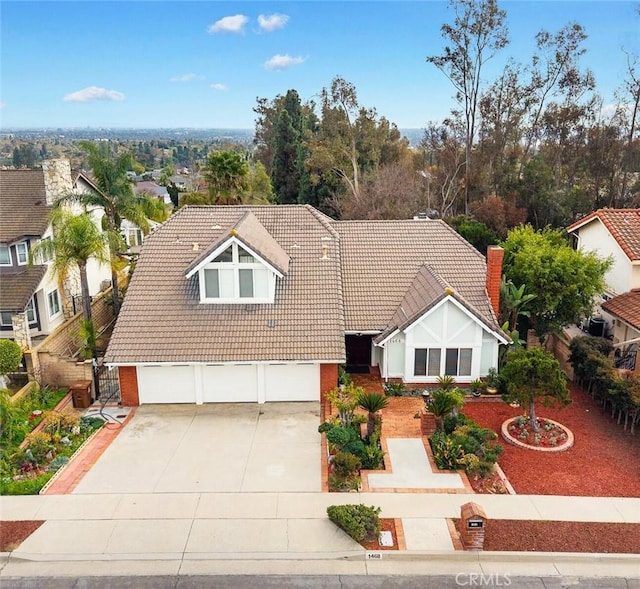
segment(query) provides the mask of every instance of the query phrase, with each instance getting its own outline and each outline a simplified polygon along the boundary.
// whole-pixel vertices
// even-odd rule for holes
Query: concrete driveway
[[[74,494],[99,493],[235,492],[276,492],[280,491],[321,492],[320,462],[319,403],[306,403],[237,404],[183,405],[150,405],[141,407],[75,489]]]

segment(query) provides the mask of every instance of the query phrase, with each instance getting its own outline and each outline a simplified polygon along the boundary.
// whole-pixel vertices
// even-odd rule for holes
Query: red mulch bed
[[[567,451],[549,453],[515,447],[505,441],[500,434],[500,443],[505,448],[498,461],[516,492],[520,494],[620,497],[640,497],[640,434],[632,435],[613,420],[580,387],[570,384],[573,403],[564,409],[537,407],[539,416],[550,418],[568,427],[575,436],[574,446]],[[481,401],[467,401],[462,412],[483,426],[500,433],[501,424],[507,419],[522,414],[522,409],[512,407],[502,402]]]
[[[45,522],[40,520],[32,521],[0,521],[0,552],[9,552],[15,550],[24,540],[41,526]]]
[[[377,539],[371,542],[363,542],[362,544],[366,549],[371,551],[392,550],[398,550],[398,544],[395,526],[395,520],[391,518],[380,518],[381,531],[390,531],[393,539],[393,546],[384,546],[380,545]]]
[[[640,542],[640,524],[602,523],[514,520],[488,520],[486,524],[484,550],[493,551],[577,552],[602,553],[637,553]],[[459,530],[460,519],[454,521]]]

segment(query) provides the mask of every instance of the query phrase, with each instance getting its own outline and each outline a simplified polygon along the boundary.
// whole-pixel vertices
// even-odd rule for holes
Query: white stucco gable
[[[383,348],[383,364],[381,371],[383,377],[400,377],[406,382],[435,382],[438,376],[449,374],[455,377],[458,382],[468,382],[487,374],[489,368],[497,366],[499,345],[510,343],[505,335],[494,330],[453,296],[449,295],[445,297],[404,328],[398,328],[376,344]]]

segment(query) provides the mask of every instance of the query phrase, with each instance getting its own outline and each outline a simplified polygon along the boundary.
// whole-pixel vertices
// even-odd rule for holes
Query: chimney
[[[70,162],[66,159],[61,158],[45,160],[42,165],[44,180],[46,205],[53,205],[57,199],[72,192],[73,186]]]
[[[486,271],[486,290],[490,300],[495,315],[498,316],[500,304],[500,289],[502,270],[502,265],[504,254],[503,247],[492,245],[487,248]]]

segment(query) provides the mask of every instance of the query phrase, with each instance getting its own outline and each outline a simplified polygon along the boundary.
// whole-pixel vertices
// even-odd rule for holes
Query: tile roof
[[[221,233],[220,237],[209,246],[202,255],[195,259],[186,270],[185,275],[189,273],[205,260],[224,243],[233,236],[260,256],[283,275],[287,273],[289,264],[289,256],[273,237],[248,209],[239,219]]]
[[[572,232],[586,224],[597,218],[602,222],[631,261],[640,261],[640,209],[600,209],[593,212],[572,224],[567,229],[568,232]]]
[[[334,230],[326,218],[311,207],[302,205],[275,206],[194,206],[181,209],[144,241],[140,256],[106,354],[106,361],[114,363],[180,362],[305,361],[345,361],[344,319],[340,270],[340,252]],[[208,305],[199,303],[197,275],[185,279],[186,270],[202,252],[193,252],[193,242],[202,245],[218,242],[226,229],[239,222],[248,210],[290,258],[287,274],[276,282],[275,304]],[[322,259],[322,245],[328,245],[328,258]]]
[[[442,220],[346,221],[334,222],[334,226],[340,235],[346,330],[358,332],[384,330],[393,323],[394,316],[409,290],[420,269],[425,265],[472,307],[486,324],[497,331],[500,329],[489,302],[485,287],[486,275],[486,263],[483,256]]]
[[[613,315],[625,321],[640,331],[640,289],[632,289],[632,290],[612,298],[602,304],[602,309]]]
[[[0,309],[4,311],[23,312],[32,296],[33,296],[47,270],[47,266],[41,265],[37,266],[23,266],[18,272],[2,272],[0,275]]]
[[[46,205],[44,177],[42,170],[0,170],[0,242],[9,243],[26,236],[42,236],[49,224],[49,216],[51,208]]]
[[[309,205],[283,205],[275,206],[195,206],[183,208],[145,240],[105,358],[108,363],[288,361],[321,360],[345,360],[344,332],[381,332],[390,327],[404,323],[447,295],[446,287],[453,288],[453,295],[492,329],[500,330],[485,290],[486,266],[484,257],[450,227],[440,220],[368,221],[333,221]],[[208,305],[199,303],[197,275],[184,276],[226,239],[234,227],[238,236],[277,268],[288,261],[287,273],[277,279],[275,304]],[[194,252],[194,242],[201,247]]]

